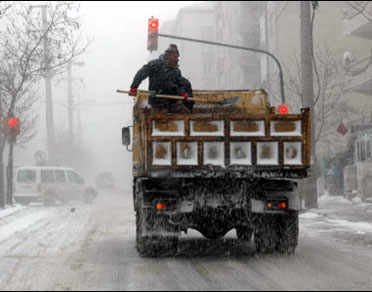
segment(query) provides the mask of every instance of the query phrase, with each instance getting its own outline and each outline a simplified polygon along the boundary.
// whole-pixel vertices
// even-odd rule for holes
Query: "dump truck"
[[[225,236],[230,230],[235,229],[239,240],[250,242],[253,235],[257,253],[293,253],[298,243],[299,227],[298,213],[301,206],[298,192],[297,181],[310,176],[310,113],[308,108],[302,109],[298,114],[288,113],[270,105],[267,94],[262,88],[255,90],[231,90],[209,91],[194,90],[195,105],[191,113],[169,113],[150,107],[148,103],[149,92],[140,90],[134,100],[133,119],[133,130],[126,126],[122,130],[122,143],[128,147],[132,144],[133,158],[133,199],[136,216],[136,248],[141,256],[168,256],[176,253],[179,237],[189,229],[195,229],[210,240],[217,240]]]

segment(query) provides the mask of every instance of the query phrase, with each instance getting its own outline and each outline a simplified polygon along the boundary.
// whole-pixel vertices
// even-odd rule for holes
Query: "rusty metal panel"
[[[134,120],[134,141],[139,142],[139,146],[134,143],[133,160],[142,166],[142,174],[137,171],[135,175],[146,175],[155,170],[169,170],[180,175],[198,175],[221,174],[242,173],[243,177],[258,171],[270,171],[278,176],[290,177],[291,170],[300,177],[305,176],[310,166],[310,113],[308,109],[302,109],[300,114],[275,114],[275,109],[268,104],[266,93],[262,93],[264,104],[252,103],[252,99],[256,96],[251,92],[231,91],[223,91],[223,94],[203,92],[195,94],[206,99],[229,98],[241,93],[246,101],[241,109],[236,106],[234,110],[224,110],[217,107],[212,111],[198,109],[189,114],[178,114],[156,113],[146,106],[142,108],[144,101],[143,95],[136,98]],[[258,142],[278,142],[278,158],[279,165],[257,165],[257,148]],[[231,151],[230,146],[232,142],[251,142],[251,165],[231,165],[230,157]],[[204,146],[205,142],[223,143],[223,154],[224,166],[203,165]],[[179,142],[197,143],[197,159],[198,165],[177,165],[177,146]],[[153,165],[153,142],[170,142],[171,165]],[[302,165],[284,165],[285,142],[287,146],[301,144]],[[222,121],[224,126],[222,136],[214,135],[191,136],[193,120],[202,133],[212,133],[219,127],[209,121]],[[157,136],[153,134],[153,127],[171,132],[176,131],[176,121],[183,121],[184,136],[171,135]],[[264,132],[262,136],[250,136],[249,132],[258,129],[257,121],[263,122]],[[247,103],[252,108],[257,109],[260,105],[261,111],[248,112]],[[278,136],[272,136],[271,128],[278,132]],[[292,136],[285,136],[280,133],[296,133]],[[300,120],[300,129],[298,134],[295,130]],[[247,136],[241,136],[235,133],[243,133],[248,132]],[[292,155],[300,148],[292,149]],[[236,122],[233,127],[231,122]],[[234,130],[234,135],[230,132]]]

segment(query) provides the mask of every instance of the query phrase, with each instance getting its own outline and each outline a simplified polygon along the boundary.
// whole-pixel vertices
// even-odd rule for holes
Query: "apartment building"
[[[358,7],[350,7],[344,14],[344,18],[342,21],[342,27],[344,35],[356,39],[365,41],[366,46],[369,46],[369,51],[364,57],[359,54],[358,59],[352,51],[347,51],[344,56],[346,75],[345,81],[346,89],[353,92],[358,92],[362,94],[367,95],[372,99],[372,23],[372,2],[368,1],[362,1],[359,3],[353,3]]]
[[[241,46],[258,48],[260,44],[260,37],[259,20],[262,4],[258,1],[213,1],[185,7],[180,10],[175,20],[160,27],[161,32],[179,36]],[[223,89],[248,89],[261,87],[261,67],[259,54],[240,50],[212,45],[167,39],[162,39],[160,46],[173,42],[177,44],[181,52],[180,67],[183,75],[191,81],[194,89],[208,89],[212,90]]]

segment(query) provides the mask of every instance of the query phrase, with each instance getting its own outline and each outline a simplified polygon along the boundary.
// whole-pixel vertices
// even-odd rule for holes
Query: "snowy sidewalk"
[[[0,242],[5,240],[14,234],[28,228],[39,221],[48,216],[48,211],[44,209],[34,208],[30,208],[18,205],[6,208],[0,210]]]
[[[13,206],[8,206],[4,208],[0,209],[0,219],[1,219],[8,216],[18,212],[24,209],[25,209],[25,207],[20,205],[17,205]]]
[[[300,224],[307,230],[312,230],[312,236],[316,235],[323,237],[325,233],[330,234],[335,238],[344,242],[348,242],[354,244],[358,242],[368,247],[372,246],[372,203],[363,202],[357,197],[350,201],[340,196],[332,196],[326,195],[319,198],[317,209],[310,209],[300,215]]]

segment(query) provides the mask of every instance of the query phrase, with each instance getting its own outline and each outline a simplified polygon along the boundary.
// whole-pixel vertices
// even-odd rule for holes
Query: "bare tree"
[[[314,96],[315,134],[316,153],[324,153],[335,154],[343,150],[343,143],[340,143],[340,134],[336,131],[341,121],[349,120],[358,115],[358,111],[354,107],[342,100],[345,94],[344,85],[344,69],[342,61],[338,59],[334,53],[325,45],[321,45],[315,52],[314,57],[315,71],[317,74],[314,91],[316,96]],[[300,75],[300,64],[296,58],[296,66],[292,72],[287,69],[287,82],[288,102],[295,112],[302,106],[302,102],[299,97],[301,96]]]
[[[346,2],[350,8],[352,9],[345,13],[345,17],[354,17],[358,15],[363,15],[367,20],[372,21],[372,7],[369,11],[368,8],[370,4],[371,7],[371,1],[346,1]]]
[[[0,19],[2,18],[9,9],[11,5],[8,3],[4,1],[0,1]]]
[[[1,19],[0,34],[0,116],[5,119],[16,115],[21,118],[21,134],[18,139],[20,145],[27,143],[35,134],[35,124],[37,117],[34,104],[37,99],[35,91],[37,81],[46,74],[48,67],[56,74],[63,71],[66,64],[75,60],[86,51],[89,42],[82,39],[79,29],[80,25],[77,16],[79,5],[75,2],[67,2],[59,1],[47,3],[48,25],[45,31],[38,10],[30,8],[24,1],[13,2],[6,15]],[[3,154],[7,140],[4,134],[0,136],[0,196],[4,187],[3,176]],[[47,35],[49,55],[45,56],[44,42]]]

